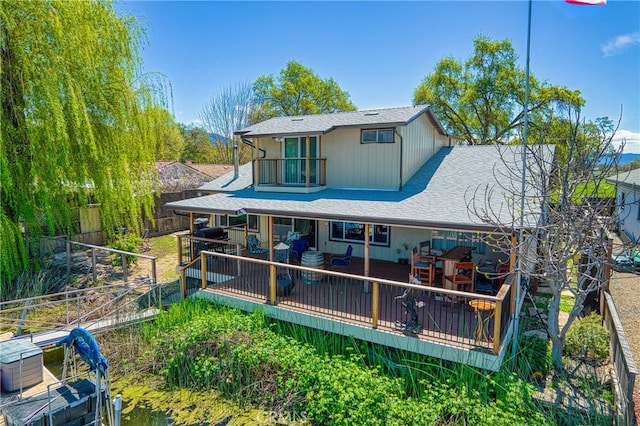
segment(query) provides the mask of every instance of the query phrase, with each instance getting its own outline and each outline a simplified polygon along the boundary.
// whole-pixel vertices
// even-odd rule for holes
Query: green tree
[[[179,127],[171,115],[166,109],[159,107],[152,107],[145,110],[145,114],[150,115],[148,117],[152,124],[152,136],[155,141],[156,147],[156,160],[179,160],[185,147],[185,143]]]
[[[0,238],[2,242],[0,272],[3,285],[37,260],[35,255],[30,263],[26,242],[43,233],[73,233],[77,207],[91,202],[100,204],[102,228],[109,236],[117,225],[139,230],[142,213],[150,215],[153,204],[152,185],[154,172],[155,144],[152,119],[143,110],[159,105],[163,100],[157,89],[136,73],[140,63],[138,48],[144,32],[133,17],[118,15],[110,1],[85,1],[81,2],[4,0],[0,3],[1,115],[0,166]]]
[[[212,145],[206,130],[200,127],[185,126],[184,124],[180,124],[180,130],[184,139],[184,148],[181,157],[181,161],[191,161],[194,163],[215,163],[216,152]]]
[[[474,40],[474,54],[464,63],[452,57],[445,57],[438,62],[433,73],[425,77],[420,85],[415,89],[413,100],[414,104],[429,104],[450,133],[465,140],[469,144],[484,144],[505,143],[515,136],[518,129],[522,128],[524,117],[525,83],[525,72],[516,65],[517,56],[510,40],[492,41],[487,36],[481,35]],[[531,75],[530,81],[529,119],[532,128],[544,126],[545,121],[555,108],[569,106],[580,109],[585,103],[579,91],[540,82]]]
[[[345,111],[353,111],[357,108],[351,103],[349,93],[341,89],[334,78],[322,79],[310,69],[295,61],[289,61],[285,69],[281,70],[278,78],[271,75],[258,77],[253,85],[257,106],[251,117],[251,122],[255,123],[264,119],[277,116],[287,116],[331,113]]]

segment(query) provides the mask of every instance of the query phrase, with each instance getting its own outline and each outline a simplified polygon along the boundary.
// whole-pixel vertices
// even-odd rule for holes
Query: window
[[[361,130],[361,144],[378,143],[394,143],[394,129],[374,129],[372,130]]]
[[[259,232],[259,223],[258,216],[250,214],[248,215],[235,216],[225,215],[220,215],[218,220],[219,226],[233,226],[246,223],[249,231]]]
[[[477,233],[469,232],[446,231],[442,230],[436,230],[432,232],[432,248],[447,251],[458,245],[475,247],[474,254],[486,254],[486,244],[485,240],[488,236]]]
[[[342,222],[330,222],[330,240],[336,241],[357,242],[365,243],[364,224],[360,223]],[[371,225],[369,228],[369,232],[368,239],[371,245],[385,246],[389,247],[389,227],[382,225]]]

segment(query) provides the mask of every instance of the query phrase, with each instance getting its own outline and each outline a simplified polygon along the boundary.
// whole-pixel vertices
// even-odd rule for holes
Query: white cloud
[[[619,35],[613,39],[610,40],[605,44],[601,46],[601,51],[605,57],[610,56],[616,55],[621,53],[629,47],[635,45],[640,45],[640,32],[634,32],[636,33],[631,33]]]
[[[618,149],[623,142],[624,144],[624,153],[640,153],[640,133],[627,130],[618,130],[615,135],[612,141],[613,146]]]

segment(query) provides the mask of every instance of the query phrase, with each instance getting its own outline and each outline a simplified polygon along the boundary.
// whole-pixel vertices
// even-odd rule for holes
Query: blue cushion
[[[414,263],[414,266],[419,267],[429,267],[430,265],[430,263],[428,262],[421,261]]]

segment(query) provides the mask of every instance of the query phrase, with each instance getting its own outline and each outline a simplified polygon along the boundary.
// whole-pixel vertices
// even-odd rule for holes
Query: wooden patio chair
[[[453,274],[445,276],[445,280],[452,283],[452,290],[474,292],[475,274],[476,269],[474,262],[456,262],[454,267]]]
[[[421,254],[417,247],[412,248],[411,267],[411,274],[419,279],[424,286],[433,286],[435,281],[435,264],[436,260],[435,256],[426,256]]]

